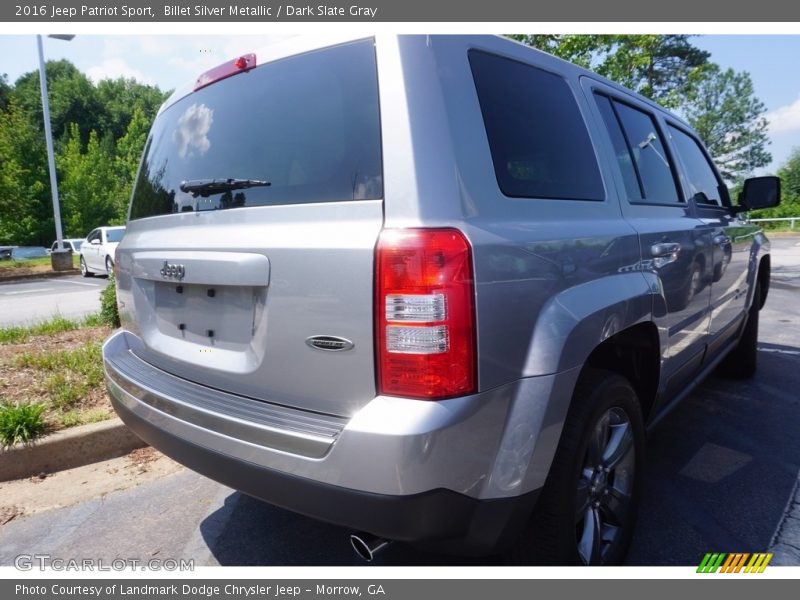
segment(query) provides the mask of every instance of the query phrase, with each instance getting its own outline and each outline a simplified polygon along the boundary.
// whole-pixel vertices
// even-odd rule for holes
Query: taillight
[[[222,64],[205,72],[198,77],[195,83],[194,90],[196,91],[206,86],[218,81],[240,73],[245,72],[257,66],[256,55],[252,53],[241,56],[235,59]]]
[[[470,245],[463,233],[454,229],[388,229],[381,232],[376,251],[376,300],[375,304],[377,360],[379,390],[380,394],[432,399],[439,399],[469,394],[476,388],[474,291]]]

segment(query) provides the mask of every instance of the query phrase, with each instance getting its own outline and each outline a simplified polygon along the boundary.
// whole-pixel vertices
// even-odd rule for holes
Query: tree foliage
[[[692,45],[688,35],[574,35],[513,35],[512,38],[590,69],[669,108],[678,107],[687,92],[692,76],[708,63],[709,54]]]
[[[97,127],[96,118],[102,113],[102,107],[99,102],[92,82],[71,63],[67,60],[47,61],[46,71],[52,131],[54,138],[61,138],[67,134],[72,123],[78,125],[84,143],[88,140],[89,132]],[[43,131],[43,120],[39,76],[38,71],[33,71],[20,76],[14,85],[13,95],[31,125],[39,131]]]
[[[6,110],[7,108],[12,89],[8,82],[8,78],[6,74],[0,74],[0,110]]]
[[[683,107],[684,115],[707,146],[724,178],[729,181],[739,180],[757,168],[768,165],[773,160],[766,148],[769,142],[767,134],[768,123],[765,117],[766,107],[755,95],[750,75],[744,71],[738,73],[731,69],[723,70],[717,65],[709,65],[697,78],[689,93],[688,100]]]
[[[782,191],[784,195],[793,197],[800,202],[800,147],[795,147],[792,151],[786,163],[778,170],[778,174],[782,181]]]
[[[114,168],[114,161],[109,142],[101,142],[95,130],[90,131],[88,143],[84,147],[81,141],[78,126],[72,123],[68,142],[59,157],[60,170],[64,175],[59,183],[60,196],[65,216],[62,223],[67,237],[82,237],[98,224],[112,224],[120,215],[115,197],[118,187],[117,177]]]
[[[151,123],[166,94],[156,87],[141,84],[131,79],[103,80],[95,84],[67,60],[47,62],[46,70],[64,234],[71,237],[84,237],[93,227],[124,222],[132,183]],[[21,75],[11,86],[4,75],[0,77],[0,244],[49,246],[55,235],[44,135],[38,70]]]
[[[795,147],[786,162],[778,169],[777,174],[781,180],[781,186],[782,198],[781,203],[778,207],[751,212],[752,218],[769,218],[796,217],[800,216],[800,147]],[[770,226],[780,226],[771,224]]]
[[[692,44],[690,35],[513,35],[512,38],[588,68],[685,116],[706,144],[726,179],[732,183],[739,181],[756,169],[772,162],[768,147],[766,108],[756,96],[749,73],[723,69],[709,61],[710,55]]]
[[[19,245],[38,244],[40,232],[54,229],[52,210],[48,210],[47,200],[49,192],[44,140],[35,129],[31,128],[22,110],[12,98],[5,111],[0,111],[0,245],[14,243]]]

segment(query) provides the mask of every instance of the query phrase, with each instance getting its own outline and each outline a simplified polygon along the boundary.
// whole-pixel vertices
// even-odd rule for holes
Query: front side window
[[[676,152],[686,172],[690,195],[696,203],[702,205],[723,206],[722,193],[722,184],[718,179],[705,154],[696,140],[681,130],[672,126],[668,126]]]
[[[604,200],[605,194],[595,155],[584,120],[570,87],[562,77],[520,62],[473,49],[469,58],[498,185],[504,195],[512,197],[594,200]]]

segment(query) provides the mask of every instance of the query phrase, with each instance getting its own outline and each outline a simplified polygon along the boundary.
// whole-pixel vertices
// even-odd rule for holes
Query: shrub
[[[43,433],[46,427],[42,417],[44,407],[40,404],[23,404],[4,401],[0,405],[0,446],[8,447],[18,443],[27,443],[32,441]]]
[[[101,293],[101,308],[100,315],[103,322],[108,325],[115,328],[120,327],[121,324],[117,306],[115,282],[113,276],[110,276],[108,285]]]

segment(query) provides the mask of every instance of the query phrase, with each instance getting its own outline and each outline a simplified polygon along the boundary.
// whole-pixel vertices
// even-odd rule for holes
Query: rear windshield
[[[270,205],[379,199],[383,194],[377,78],[373,40],[365,40],[304,54],[260,66],[250,71],[229,77],[182,98],[158,116],[150,134],[130,207],[130,219],[173,213]],[[256,180],[261,185],[199,193],[181,192],[181,182],[196,183],[216,179]]]

